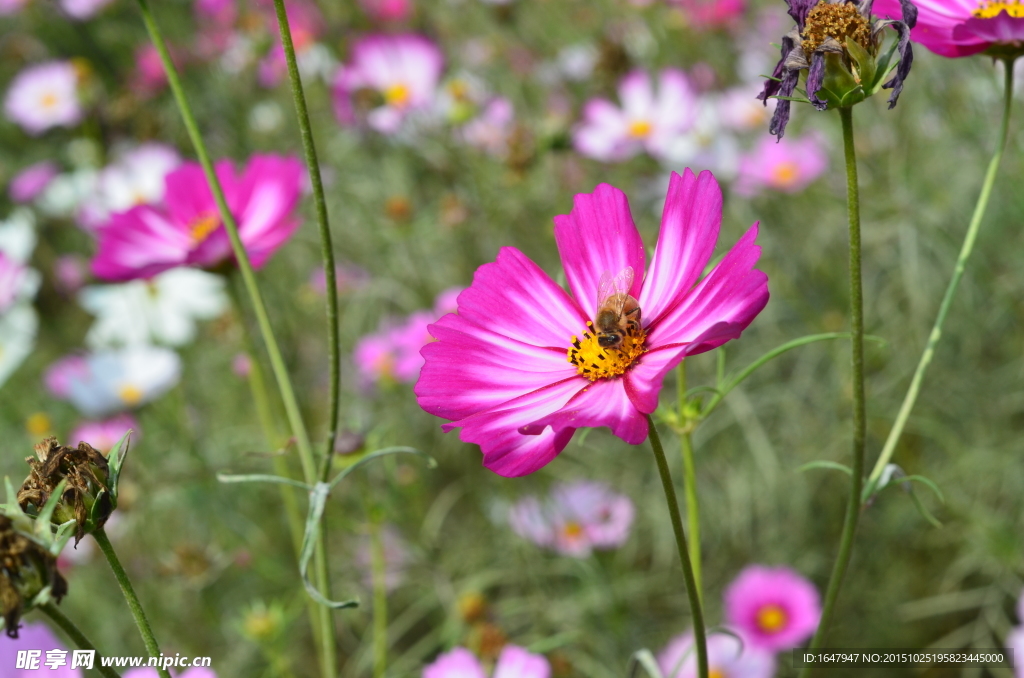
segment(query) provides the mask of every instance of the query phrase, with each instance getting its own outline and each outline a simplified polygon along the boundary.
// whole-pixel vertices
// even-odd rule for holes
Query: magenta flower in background
[[[819,593],[811,582],[793,570],[783,567],[773,568],[757,565],[746,567],[727,588],[724,595],[726,623],[741,631],[751,646],[774,652],[792,649],[811,636],[817,627],[821,616]]]
[[[11,83],[4,100],[4,111],[7,118],[18,124],[31,135],[37,135],[52,127],[61,126],[72,127],[82,119],[82,113],[77,94],[78,74],[70,61],[50,61],[28,67],[20,72]]]
[[[622,161],[644,151],[657,158],[664,157],[672,145],[694,126],[697,116],[697,98],[685,74],[681,70],[668,68],[660,71],[656,90],[649,73],[639,70],[631,72],[620,81],[618,89],[621,108],[606,99],[591,99],[584,107],[582,120],[573,133],[574,144],[577,151],[584,155],[606,162]]]
[[[672,4],[678,6],[683,12],[690,24],[696,28],[703,29],[728,26],[743,16],[746,6],[745,0],[672,0]]]
[[[589,556],[593,549],[604,550],[620,547],[628,538],[635,513],[634,505],[628,497],[616,493],[603,482],[578,481],[555,486],[546,502],[542,503],[534,497],[526,497],[512,506],[509,512],[509,522],[514,533],[540,546],[552,549],[561,554],[580,558]]]
[[[707,648],[709,668],[709,676],[716,678],[770,678],[774,675],[776,662],[772,653],[749,643],[742,633],[736,634],[743,638],[742,642],[733,636],[722,633],[713,633],[707,637]],[[698,678],[697,661],[692,632],[687,632],[672,639],[669,643],[658,655],[659,667],[665,678]]]
[[[1019,53],[1024,37],[1024,6],[1016,2],[990,2],[983,0],[912,0],[917,9],[917,23],[911,31],[911,39],[921,44],[934,53],[947,57],[963,57],[994,49],[1006,48]],[[885,16],[904,17],[900,0],[877,0],[873,8],[874,13]]]
[[[212,195],[199,164],[188,162],[166,176],[165,206],[140,205],[122,213],[115,213],[99,232],[98,252],[92,263],[93,273],[103,279],[121,281],[151,277],[170,268],[187,265],[211,269],[233,258],[228,235],[222,224]],[[302,164],[291,156],[255,155],[249,161],[242,175],[238,176],[230,161],[218,161],[216,168],[228,205],[237,221],[240,236],[254,267],[260,268],[277,249],[285,243],[299,226],[292,214],[298,202],[304,180]]]
[[[738,177],[734,185],[737,194],[748,198],[766,189],[790,193],[799,193],[825,172],[828,166],[828,155],[819,136],[810,134],[798,139],[786,137],[777,141],[771,137],[762,137],[753,150],[740,158]]]
[[[523,648],[512,645],[505,645],[499,657],[490,678],[549,678],[552,670],[548,661],[543,655],[530,653]],[[460,646],[450,651],[439,655],[435,661],[424,668],[422,678],[487,678],[487,674],[481,662],[468,650]]]
[[[372,19],[379,21],[401,21],[407,19],[412,15],[413,5],[412,0],[359,0],[359,3],[364,12]]]
[[[144,96],[151,96],[161,91],[168,83],[167,77],[159,53],[153,45],[148,43],[139,47],[135,53],[135,68],[131,76],[132,90]],[[180,66],[181,58],[173,59],[176,66]]]
[[[444,64],[443,54],[433,42],[421,36],[413,34],[373,35],[359,39],[352,48],[350,63],[341,67],[334,81],[335,112],[343,124],[355,123],[353,96],[361,90],[371,90],[383,98],[383,104],[371,110],[367,116],[367,124],[377,131],[388,134],[397,132],[408,115],[429,108],[434,101],[438,83]]]
[[[753,267],[759,257],[756,223],[703,281],[697,282],[714,249],[720,228],[722,200],[720,188],[709,171],[696,176],[688,169],[684,175],[672,174],[653,260],[645,275],[645,249],[622,191],[603,183],[591,194],[577,194],[571,214],[555,217],[555,237],[572,295],[568,294],[517,248],[503,247],[495,261],[478,268],[471,286],[458,297],[458,313],[446,315],[428,329],[437,340],[422,348],[425,363],[414,391],[423,410],[451,421],[443,429],[461,428],[460,439],[481,446],[484,466],[503,476],[523,476],[547,465],[566,446],[577,428],[607,426],[627,443],[638,444],[647,439],[647,415],[656,409],[663,377],[687,356],[710,350],[738,337],[768,301],[767,276]],[[592,323],[602,302],[599,296],[609,280],[637,301],[641,316],[614,348],[602,346]]]
[[[8,191],[12,202],[19,203],[30,202],[42,193],[50,183],[59,173],[59,168],[54,162],[44,161],[32,165],[20,172],[11,180]]]
[[[4,667],[4,675],[16,675],[20,678],[82,678],[83,672],[80,668],[70,669],[70,660],[64,665],[52,669],[45,664],[46,652],[52,650],[66,650],[63,644],[44,623],[30,623],[22,626],[17,632],[17,637],[12,639],[6,637],[0,638],[0,666]],[[15,669],[18,652],[26,650],[42,650],[37,669]],[[66,655],[70,658],[70,652]]]
[[[80,422],[70,434],[68,438],[70,445],[75,445],[83,440],[104,454],[108,453],[127,431],[132,430],[132,444],[136,443],[141,437],[140,429],[137,420],[129,414],[120,414],[105,420]]]

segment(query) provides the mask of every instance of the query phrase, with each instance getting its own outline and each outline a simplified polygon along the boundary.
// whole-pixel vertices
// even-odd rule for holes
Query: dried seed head
[[[829,37],[844,45],[849,38],[866,48],[870,47],[870,26],[868,20],[860,14],[856,6],[845,2],[833,4],[823,0],[808,13],[802,37],[804,53],[810,54],[817,50]]]
[[[67,592],[67,583],[57,570],[56,558],[49,550],[15,528],[13,521],[6,516],[0,514],[0,612],[7,635],[15,639],[18,635],[19,621],[23,613],[31,609],[38,596],[48,588],[50,593],[58,602]]]

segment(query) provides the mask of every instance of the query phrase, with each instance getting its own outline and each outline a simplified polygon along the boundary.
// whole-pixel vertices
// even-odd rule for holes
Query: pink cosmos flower
[[[413,9],[413,4],[411,0],[360,0],[359,3],[363,10],[370,18],[379,21],[401,21],[410,17]]]
[[[93,273],[102,279],[122,281],[150,277],[171,268],[186,265],[211,268],[233,258],[228,235],[221,222],[214,199],[199,164],[190,161],[166,176],[164,201],[167,206],[139,205],[125,212],[112,215],[109,222],[99,233],[98,253],[92,263]],[[302,164],[292,156],[254,155],[240,177],[229,161],[217,162],[216,171],[224,190],[227,202],[238,223],[239,233],[254,267],[260,268],[299,226],[292,214],[299,198],[304,179]]]
[[[591,99],[584,107],[583,120],[573,132],[574,145],[581,154],[606,162],[621,161],[644,151],[657,158],[663,157],[674,141],[692,128],[697,117],[697,98],[685,74],[681,70],[669,68],[661,71],[656,92],[649,73],[639,70],[631,72],[620,81],[618,90],[622,108],[604,99]]]
[[[59,174],[59,168],[54,162],[44,161],[32,165],[18,173],[12,180],[8,189],[11,200],[16,203],[24,203],[29,202],[41,194],[55,177]]]
[[[749,643],[743,633],[738,633],[743,641],[723,633],[716,633],[708,636],[707,644],[709,675],[718,678],[770,678],[774,675],[776,663],[772,653]],[[658,656],[659,667],[665,678],[694,678],[698,676],[697,661],[692,632],[687,632],[672,639]]]
[[[140,430],[137,420],[129,414],[120,414],[105,420],[80,422],[71,433],[68,439],[72,445],[76,444],[81,441],[87,442],[93,447],[104,454],[108,453],[127,431],[132,430],[132,444],[136,443],[140,437]]]
[[[507,155],[509,140],[514,128],[515,116],[514,110],[510,101],[503,97],[497,97],[487,104],[479,116],[467,123],[462,131],[463,139],[472,146],[479,148],[492,155],[501,158]]]
[[[31,66],[21,71],[13,80],[7,92],[4,103],[5,114],[8,119],[20,125],[31,135],[37,135],[54,126],[73,126],[81,120],[82,114],[77,94],[78,75],[70,61],[51,61]]]
[[[159,53],[152,44],[147,43],[137,49],[135,55],[135,68],[131,78],[132,90],[146,96],[151,96],[159,92],[166,86],[168,81]],[[180,67],[181,58],[173,59],[176,65]]]
[[[775,568],[753,565],[744,569],[725,591],[725,617],[728,624],[741,631],[751,646],[774,652],[792,649],[811,636],[817,628],[821,615],[819,594],[813,584],[795,571],[784,567]]]
[[[494,668],[491,678],[549,678],[551,673],[549,661],[542,655],[534,654],[518,646],[506,645],[503,649]],[[487,678],[487,673],[478,659],[467,649],[458,647],[448,652],[442,654],[431,664],[425,667],[421,678]]]
[[[931,51],[944,57],[960,57],[973,55],[993,48],[1006,47],[1019,51],[1024,39],[1024,5],[1014,2],[979,0],[912,0],[918,11],[916,25],[911,32],[911,39],[923,45]],[[902,17],[903,13],[900,0],[877,0],[872,11],[881,16]]]
[[[763,137],[751,152],[741,157],[738,176],[734,187],[738,195],[747,197],[755,195],[764,189],[776,190],[787,193],[798,193],[824,173],[828,166],[828,155],[820,138],[812,134],[796,139],[787,136],[777,141],[769,136]]]
[[[673,0],[672,4],[677,5],[684,13],[689,22],[698,29],[702,29],[727,26],[733,23],[742,16],[746,8],[745,0]]]
[[[315,3],[302,0],[295,0],[286,4],[286,12],[289,22],[294,48],[301,67],[304,54],[315,44],[323,29],[324,19]],[[263,87],[274,87],[284,79],[287,73],[286,58],[280,36],[276,13],[273,3],[260,0],[257,4],[261,6],[269,32],[274,36],[274,45],[259,64],[257,75],[258,83]]]
[[[70,660],[61,666],[50,667],[46,663],[46,651],[61,650],[67,652],[63,644],[49,628],[46,624],[40,623],[24,624],[17,633],[15,638],[0,638],[0,666],[4,666],[4,675],[16,675],[20,678],[82,678],[83,674],[81,668],[70,669]],[[18,651],[42,651],[38,658],[38,663],[27,668],[17,668]],[[64,657],[70,657],[69,651]]]
[[[621,546],[628,538],[635,511],[633,503],[628,497],[615,493],[605,483],[580,481],[554,487],[547,503],[543,504],[534,497],[527,497],[513,505],[509,513],[509,522],[514,532],[540,546],[550,548],[561,554],[580,558],[589,556],[593,549],[604,550]]]
[[[371,128],[386,134],[396,133],[409,114],[426,109],[433,103],[444,62],[443,54],[433,42],[421,36],[413,34],[373,35],[359,39],[352,48],[351,62],[340,69],[334,81],[335,110],[339,120],[345,124],[354,123],[353,96],[361,90],[370,90],[383,98],[383,104],[371,110],[367,116],[367,122]]]
[[[664,208],[660,235],[650,268],[645,270],[645,249],[622,191],[603,183],[591,194],[577,194],[571,214],[555,217],[555,237],[572,295],[568,294],[517,248],[502,248],[496,261],[478,268],[472,286],[458,297],[458,313],[447,315],[427,329],[437,340],[422,348],[425,363],[415,390],[420,406],[431,414],[451,420],[443,429],[461,428],[460,439],[481,446],[484,466],[503,476],[522,476],[547,465],[566,445],[577,428],[607,426],[627,443],[640,444],[648,435],[647,415],[656,409],[663,377],[687,356],[710,350],[738,337],[768,302],[767,275],[753,268],[760,254],[755,223],[709,275],[698,281],[713,252],[720,228],[722,200],[720,188],[710,171],[696,176],[688,169],[684,175],[672,174]],[[603,345],[593,324],[602,303],[602,289],[635,299],[641,313],[631,325],[624,314],[619,345]]]

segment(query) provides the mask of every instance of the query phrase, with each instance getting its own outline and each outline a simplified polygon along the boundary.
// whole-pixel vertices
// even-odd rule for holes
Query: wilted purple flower
[[[518,646],[506,645],[499,656],[490,678],[549,678],[551,671],[550,663],[543,655],[533,654]],[[459,647],[441,655],[431,664],[425,667],[421,678],[487,678],[487,673],[478,659],[467,649]]]
[[[12,201],[16,203],[25,203],[32,200],[42,193],[53,178],[59,174],[59,168],[54,162],[44,161],[32,165],[18,173],[12,180],[9,186],[9,194]]]
[[[797,139],[787,138],[776,141],[769,137],[763,137],[751,152],[740,158],[739,172],[734,188],[739,195],[749,197],[767,189],[790,193],[800,192],[827,170],[829,157],[819,136],[811,134]]]
[[[539,545],[573,557],[586,557],[595,549],[611,549],[622,545],[628,537],[635,512],[632,501],[626,496],[615,493],[604,483],[589,481],[579,481],[555,486],[544,504],[533,497],[525,497],[510,508],[509,523],[515,533]]]
[[[748,642],[742,633],[737,633],[740,639],[724,633],[715,633],[707,637],[707,647],[709,670],[709,676],[716,678],[770,678],[774,675],[776,664],[773,654]],[[659,667],[665,678],[697,678],[698,672],[696,651],[693,645],[693,632],[687,632],[672,639],[669,643],[658,655]]]
[[[81,120],[82,114],[77,94],[78,74],[70,61],[50,61],[25,68],[13,80],[7,92],[4,103],[5,114],[8,119],[20,125],[31,135],[37,135],[54,126],[73,126]]]
[[[772,568],[753,564],[744,569],[725,591],[725,617],[728,624],[740,630],[752,646],[775,652],[794,648],[813,634],[821,618],[820,596],[813,584],[795,571],[784,567]]]

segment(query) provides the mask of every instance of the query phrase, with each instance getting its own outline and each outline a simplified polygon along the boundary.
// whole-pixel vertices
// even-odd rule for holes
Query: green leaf
[[[852,470],[848,467],[837,462],[822,460],[809,462],[797,468],[795,472],[804,472],[808,470],[821,469],[825,469],[842,471],[848,475],[852,476],[853,474]]]
[[[942,528],[943,526],[941,522],[937,520],[923,504],[915,492],[912,489],[909,493],[912,500],[919,513],[932,525],[937,528]]]
[[[117,498],[117,486],[119,478],[126,456],[128,452],[130,437],[133,431],[130,428],[117,442],[111,449],[107,456],[108,460],[108,485],[111,490],[111,496],[115,509]]]
[[[857,66],[857,70],[862,87],[869,87],[874,80],[877,63],[873,56],[863,47],[856,41],[851,38],[846,40],[846,47]]]
[[[925,485],[931,489],[942,503],[945,504],[945,500],[943,494],[937,485],[927,477],[919,475],[909,475],[899,480],[902,482],[904,481],[917,482]]]
[[[627,673],[628,678],[635,678],[638,674],[638,670],[642,667],[650,678],[664,678],[657,661],[651,651],[645,648],[637,651],[631,656]]]
[[[357,461],[344,469],[329,483],[329,487],[332,489],[349,474],[366,463],[380,457],[397,454],[412,454],[422,456],[426,458],[429,469],[436,468],[437,464],[435,460],[427,454],[414,448],[408,447],[396,446],[377,450],[371,453],[365,455]]]
[[[230,483],[263,482],[283,484],[291,485],[309,491],[313,490],[308,484],[294,479],[270,474],[238,474],[240,475],[218,473],[216,477],[220,483]]]

